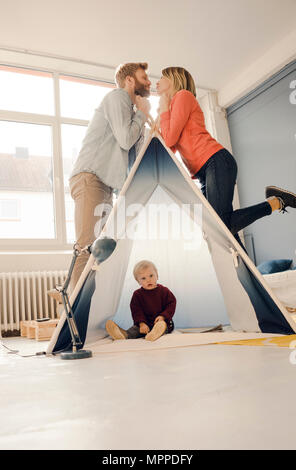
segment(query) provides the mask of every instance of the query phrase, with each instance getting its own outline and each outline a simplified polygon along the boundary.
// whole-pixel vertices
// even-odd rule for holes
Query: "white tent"
[[[132,320],[129,305],[132,293],[138,286],[132,275],[134,264],[141,259],[148,259],[154,262],[158,269],[160,283],[168,287],[177,297],[177,308],[174,318],[175,328],[182,328],[230,324],[234,331],[292,334],[296,331],[296,323],[268,286],[261,275],[240,245],[213,209],[172,151],[166,147],[162,138],[156,131],[147,138],[134,164],[100,237],[108,236],[117,240],[116,250],[105,262],[97,267],[91,256],[70,299],[79,331],[85,345],[106,337],[105,322],[112,317],[125,329],[132,325]],[[47,353],[69,349],[71,342],[65,314],[63,314],[48,347]]]

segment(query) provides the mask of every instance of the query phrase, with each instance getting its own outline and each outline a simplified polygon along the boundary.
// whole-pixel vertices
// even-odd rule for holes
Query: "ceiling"
[[[162,68],[171,65],[183,66],[191,72],[199,86],[219,90],[226,86],[246,68],[295,28],[296,0],[152,0],[145,2],[138,0],[59,0],[42,1],[38,0],[0,0],[1,13],[0,20],[0,47],[21,48],[94,62],[114,67],[123,62],[136,61],[148,61],[151,75],[159,76]]]

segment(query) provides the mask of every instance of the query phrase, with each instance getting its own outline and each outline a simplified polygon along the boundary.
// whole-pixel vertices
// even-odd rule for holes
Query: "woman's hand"
[[[147,324],[146,324],[143,322],[142,321],[139,325],[140,331],[141,334],[145,334],[149,333],[150,329]]]
[[[160,97],[159,103],[159,107],[158,110],[159,114],[160,114],[169,110],[171,99],[169,94],[167,93],[163,93]]]

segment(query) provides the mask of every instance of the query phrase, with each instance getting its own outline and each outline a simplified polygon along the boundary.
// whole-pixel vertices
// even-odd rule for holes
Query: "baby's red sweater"
[[[174,152],[178,150],[192,177],[197,173],[211,156],[223,148],[209,133],[206,129],[203,113],[198,102],[192,93],[186,90],[181,90],[173,96],[170,106],[170,110],[162,113],[160,116],[160,121],[161,133],[167,146],[171,148]]]
[[[176,298],[168,288],[157,283],[157,287],[151,290],[145,289],[142,287],[134,292],[130,304],[131,311],[134,322],[135,325],[139,326],[139,323],[144,322],[151,328],[153,327],[155,318],[160,315],[164,316],[166,323],[173,319],[172,318],[175,312],[176,304]]]

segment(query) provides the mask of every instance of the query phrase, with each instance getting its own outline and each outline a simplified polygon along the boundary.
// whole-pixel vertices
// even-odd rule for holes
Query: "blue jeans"
[[[237,175],[237,165],[235,160],[231,153],[225,149],[224,148],[212,155],[195,176],[200,181],[203,194],[232,233],[238,239],[237,232],[259,219],[272,213],[271,205],[266,201],[246,208],[240,209],[234,211],[232,203]]]

